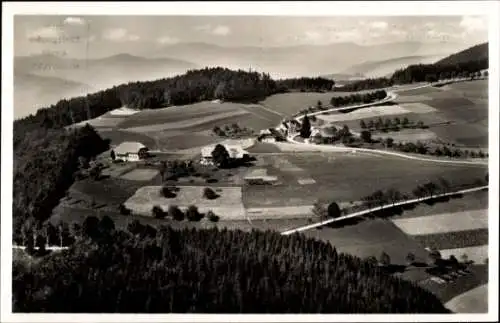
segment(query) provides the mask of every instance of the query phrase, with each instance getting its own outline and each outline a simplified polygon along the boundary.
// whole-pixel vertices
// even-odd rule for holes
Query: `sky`
[[[124,53],[136,54],[150,51],[177,43],[201,42],[223,46],[252,46],[275,47],[301,45],[320,45],[343,42],[350,42],[365,45],[405,41],[434,42],[442,41],[464,43],[464,47],[487,41],[488,37],[486,17],[476,16],[421,16],[351,17],[345,16],[331,17],[253,16],[54,16],[40,15],[36,16],[16,15],[14,21],[14,56],[21,56],[51,52],[72,57],[101,57]]]

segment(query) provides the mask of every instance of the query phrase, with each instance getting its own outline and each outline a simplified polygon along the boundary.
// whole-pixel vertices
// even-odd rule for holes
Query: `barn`
[[[143,144],[138,142],[123,142],[117,146],[113,149],[115,153],[115,157],[117,160],[128,161],[132,161],[130,162],[137,161],[147,158],[149,149]]]

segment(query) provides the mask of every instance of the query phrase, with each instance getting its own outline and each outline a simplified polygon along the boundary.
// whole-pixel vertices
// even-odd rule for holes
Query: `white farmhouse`
[[[148,153],[148,148],[141,143],[137,142],[124,142],[114,148],[115,156],[117,160],[130,161],[128,162],[138,161],[147,157]]]

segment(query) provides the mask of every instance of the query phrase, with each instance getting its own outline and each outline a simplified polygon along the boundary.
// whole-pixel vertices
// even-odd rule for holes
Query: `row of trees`
[[[398,131],[402,129],[409,128],[419,128],[423,129],[427,128],[423,121],[414,122],[410,121],[407,117],[402,118],[396,117],[392,119],[388,118],[383,119],[380,117],[375,119],[371,119],[367,121],[363,120],[360,120],[360,125],[361,129],[366,129],[372,131],[374,130],[386,132],[389,131]]]
[[[249,136],[253,135],[254,131],[251,129],[246,127],[242,127],[238,124],[237,123],[233,123],[233,124],[220,127],[218,126],[214,126],[213,130],[212,130],[215,135],[222,137],[237,138],[245,136]]]
[[[357,104],[366,104],[374,102],[379,101],[387,97],[387,92],[384,90],[378,90],[376,91],[370,92],[363,94],[354,94],[346,96],[336,96],[331,98],[330,103],[333,107],[340,107]]]
[[[356,91],[389,87],[395,84],[405,84],[419,82],[434,82],[457,78],[468,78],[472,80],[479,77],[488,75],[487,72],[482,76],[481,70],[487,69],[489,64],[487,58],[478,59],[472,57],[472,60],[465,62],[461,62],[454,64],[425,64],[411,65],[405,68],[396,71],[389,77],[384,77],[361,80],[347,84],[340,89],[343,91]]]
[[[488,154],[483,152],[482,150],[476,151],[472,150],[455,148],[451,149],[444,145],[440,147],[431,148],[425,144],[419,141],[415,143],[410,142],[404,143],[393,144],[394,140],[391,138],[387,138],[383,140],[386,145],[386,147],[395,149],[396,150],[407,153],[415,153],[425,155],[437,156],[439,157],[444,156],[452,158],[487,158]]]
[[[117,230],[111,221],[92,217],[85,220],[81,242],[68,250],[47,256],[44,261],[29,268],[16,261],[13,266],[13,312],[111,313],[343,313],[448,313],[437,297],[414,284],[386,274],[382,269],[358,258],[338,252],[329,244],[300,235],[283,236],[276,232],[225,230],[212,229],[206,230],[186,229],[178,231],[164,225],[156,229],[136,221],[130,223],[127,231]]]

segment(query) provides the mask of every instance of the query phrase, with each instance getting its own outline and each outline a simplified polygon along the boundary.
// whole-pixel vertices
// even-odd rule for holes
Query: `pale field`
[[[250,220],[257,219],[270,219],[293,218],[301,218],[308,217],[312,216],[312,205],[301,205],[297,206],[272,207],[262,208],[247,208],[247,215]]]
[[[309,185],[314,184],[317,182],[314,179],[310,178],[301,178],[296,181],[301,185]]]
[[[175,198],[166,198],[161,195],[160,190],[161,186],[146,186],[138,189],[133,196],[128,199],[124,204],[136,213],[143,215],[152,216],[152,207],[155,205],[161,206],[164,211],[168,210],[169,205],[175,205],[182,209],[186,209],[188,206],[193,205],[197,206],[199,211],[203,213],[211,210],[222,219],[242,219],[246,218],[245,211],[242,201],[242,195],[241,188],[237,187],[222,187],[212,188],[220,195],[217,199],[209,200],[203,197],[203,186],[178,186],[179,190]]]
[[[452,311],[456,313],[460,313],[464,314],[469,313],[488,313],[488,284],[484,284],[468,291],[455,297],[446,303],[445,306]]]
[[[486,259],[488,258],[488,245],[481,245],[483,246],[478,246],[459,248],[439,250],[443,258],[448,258],[453,254],[457,259],[461,260],[462,255],[467,255],[467,259],[473,261],[477,264],[484,264]]]
[[[404,109],[407,110],[411,113],[419,113],[417,114],[424,113],[429,113],[438,111],[434,108],[426,104],[419,102],[414,102],[410,103],[404,103],[399,105]]]
[[[160,124],[152,124],[147,126],[143,126],[128,128],[124,128],[128,131],[135,132],[153,132],[169,130],[176,130],[193,127],[199,126],[216,121],[238,116],[241,116],[249,114],[249,112],[242,110],[237,110],[233,111],[229,111],[220,113],[213,113],[215,114],[196,118],[181,120],[174,122],[168,122]]]
[[[467,230],[471,230],[488,228],[488,210],[470,210],[468,211],[440,214],[429,216],[416,217],[400,219],[393,219],[394,224],[400,228],[401,230],[410,235],[422,235],[443,233],[450,232],[455,232]]]
[[[123,107],[121,108],[120,108],[110,111],[109,114],[115,116],[129,116],[137,113],[141,111],[137,110],[131,109],[127,107]]]
[[[128,180],[139,181],[148,181],[152,179],[156,176],[158,175],[159,171],[155,169],[135,169],[121,176],[121,178]]]
[[[375,106],[363,108],[358,109],[348,113],[340,113],[325,115],[318,115],[317,118],[330,123],[340,122],[354,120],[380,117],[390,115],[396,115],[409,113],[413,112],[400,105],[383,105],[379,106]]]
[[[412,96],[408,95],[399,95],[395,101],[397,103],[416,103],[424,101],[427,101],[432,99],[432,97],[424,95],[416,95]]]
[[[433,132],[427,129],[404,129],[402,130],[393,132],[385,133],[372,133],[372,138],[386,138],[390,137],[394,139],[395,142],[407,142],[405,141],[411,142],[422,141],[420,142],[430,141],[438,139],[438,136]]]

